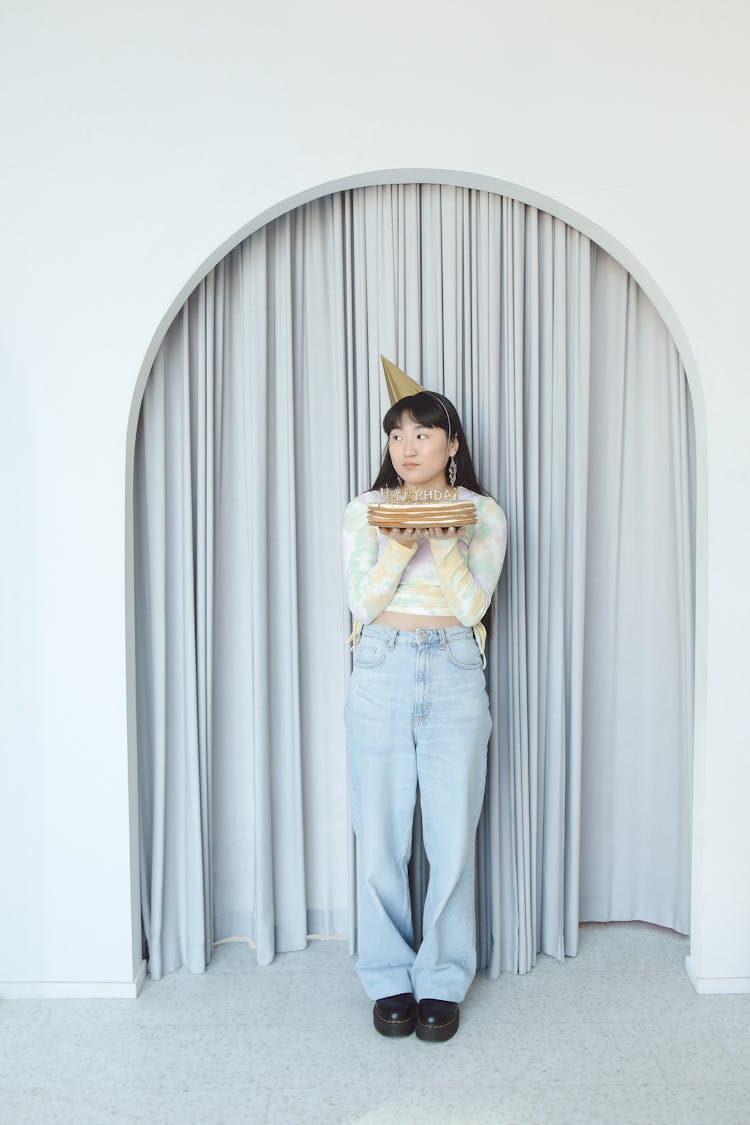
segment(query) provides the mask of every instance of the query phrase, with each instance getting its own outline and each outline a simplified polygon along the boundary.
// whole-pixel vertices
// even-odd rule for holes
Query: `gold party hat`
[[[391,404],[394,405],[403,398],[420,392],[424,389],[387,358],[381,355],[381,360]]]

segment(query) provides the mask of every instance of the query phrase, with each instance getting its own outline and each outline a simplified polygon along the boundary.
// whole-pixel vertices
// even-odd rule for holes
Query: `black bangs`
[[[407,412],[419,425],[431,428],[439,427],[448,432],[449,418],[449,403],[443,404],[442,398],[435,393],[420,392],[411,396],[407,396],[389,408],[383,419],[383,429],[387,436],[398,425],[402,415]],[[450,429],[452,433],[456,433],[458,419],[450,418]]]

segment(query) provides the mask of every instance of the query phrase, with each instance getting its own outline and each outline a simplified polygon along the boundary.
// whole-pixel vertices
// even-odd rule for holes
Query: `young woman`
[[[353,635],[354,666],[345,709],[351,810],[357,845],[358,879],[358,974],[374,1006],[373,1021],[380,1034],[397,1037],[415,1032],[422,1040],[443,1041],[453,1037],[458,1026],[458,1010],[476,971],[474,864],[476,830],[484,795],[487,745],[491,724],[484,674],[485,619],[504,559],[508,531],[504,512],[479,486],[458,414],[448,398],[424,390],[395,402],[382,421],[389,445],[373,489],[350,502],[344,517],[344,561],[349,605],[355,621]],[[459,528],[381,530],[368,525],[367,505],[378,502],[381,486],[445,490],[450,482],[460,486],[460,499],[475,501],[477,524]],[[424,842],[430,869],[420,949],[415,952],[407,871],[417,787],[420,794]]]

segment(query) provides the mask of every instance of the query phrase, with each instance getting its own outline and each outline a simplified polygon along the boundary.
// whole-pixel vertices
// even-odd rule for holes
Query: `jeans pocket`
[[[449,658],[453,664],[460,668],[469,670],[481,669],[483,665],[481,653],[473,636],[469,636],[448,641],[447,650]]]
[[[385,644],[367,637],[363,637],[358,644],[354,651],[353,658],[353,663],[354,667],[363,668],[373,668],[377,667],[383,663],[385,659],[387,650]]]

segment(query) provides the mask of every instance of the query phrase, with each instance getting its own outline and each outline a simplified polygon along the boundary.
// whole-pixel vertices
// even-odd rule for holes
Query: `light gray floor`
[[[750,1120],[750,996],[696,996],[683,968],[688,939],[642,923],[583,926],[579,956],[562,964],[543,956],[528,977],[505,975],[496,983],[479,976],[461,1009],[460,1032],[448,1044],[385,1040],[371,1028],[371,1006],[362,993],[343,942],[315,941],[304,952],[279,956],[271,967],[257,968],[251,948],[241,943],[220,944],[205,976],[183,971],[146,984],[138,1001],[0,1001],[0,1121],[4,1124],[49,1122],[288,1123],[511,1123],[515,1125],[601,1123],[746,1125]]]

